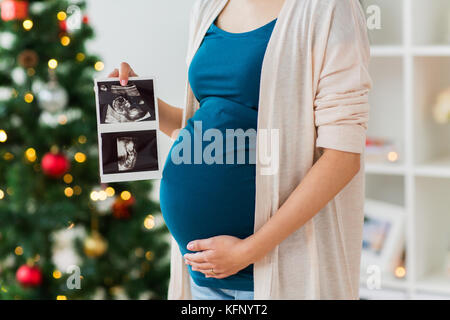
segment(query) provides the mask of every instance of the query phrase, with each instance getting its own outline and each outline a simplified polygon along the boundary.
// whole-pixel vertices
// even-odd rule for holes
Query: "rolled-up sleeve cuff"
[[[318,127],[318,136],[316,142],[316,146],[320,148],[324,148],[338,150],[347,152],[358,153],[363,153],[365,148],[366,138],[366,129],[359,125],[350,125],[326,125]]]

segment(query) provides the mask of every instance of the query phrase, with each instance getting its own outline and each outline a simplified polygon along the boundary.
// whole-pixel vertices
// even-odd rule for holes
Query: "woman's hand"
[[[127,62],[122,62],[120,66],[120,70],[116,68],[109,75],[110,78],[119,77],[120,83],[123,86],[127,85],[129,76],[130,77],[134,77],[138,76]]]
[[[194,253],[189,253],[184,255],[185,263],[192,266],[192,270],[204,273],[206,277],[210,277],[220,279],[230,276],[238,272],[254,262],[253,251],[248,241],[231,236],[225,236],[221,235],[206,239],[192,241],[187,245],[188,250],[200,252]]]

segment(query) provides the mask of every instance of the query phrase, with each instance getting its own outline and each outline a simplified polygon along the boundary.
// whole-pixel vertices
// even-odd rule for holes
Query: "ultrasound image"
[[[109,83],[99,83],[100,122],[104,124],[111,124],[131,122],[135,122],[155,120],[154,92],[153,87],[153,82],[150,80],[145,80],[134,83],[130,82],[127,86],[123,86]]]
[[[118,138],[117,141],[118,165],[118,170],[121,171],[130,170],[134,168],[136,163],[137,157],[137,152],[135,143],[132,137],[124,137],[122,138]]]
[[[157,134],[156,130],[145,130],[141,131],[101,133],[102,147],[102,158],[103,174],[110,174],[131,172],[154,171],[158,170]]]

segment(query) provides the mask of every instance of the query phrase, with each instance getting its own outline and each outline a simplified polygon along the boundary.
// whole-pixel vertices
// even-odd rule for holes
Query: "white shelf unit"
[[[381,8],[382,29],[369,30],[372,57],[370,69],[374,84],[370,97],[371,108],[368,135],[385,138],[395,141],[399,148],[399,160],[395,163],[366,163],[366,197],[402,206],[406,213],[405,239],[406,247],[406,276],[400,280],[389,274],[382,275],[381,290],[368,290],[365,284],[365,277],[361,276],[361,299],[450,299],[450,271],[446,265],[450,248],[450,124],[440,125],[433,120],[431,111],[438,93],[450,86],[450,0],[362,0],[363,6],[376,5]]]

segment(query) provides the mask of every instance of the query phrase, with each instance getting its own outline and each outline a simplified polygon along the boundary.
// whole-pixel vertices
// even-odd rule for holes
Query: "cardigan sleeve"
[[[189,16],[188,35],[188,45],[185,60],[186,65],[189,66],[189,64],[192,58],[193,49],[195,38],[195,33],[197,29],[198,31],[199,25],[199,18],[198,18],[201,10],[204,5],[205,0],[196,0],[193,4],[191,8]]]
[[[323,56],[314,104],[315,123],[317,130],[316,147],[327,148],[356,153],[364,152],[369,109],[368,94],[371,87],[371,81],[368,70],[370,51],[364,15],[357,0],[339,1],[333,2],[329,17],[329,27],[324,48]]]

